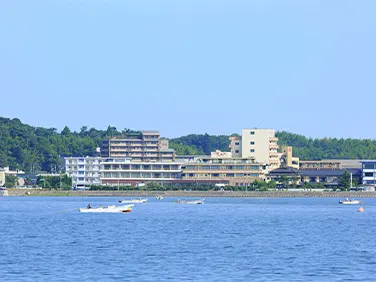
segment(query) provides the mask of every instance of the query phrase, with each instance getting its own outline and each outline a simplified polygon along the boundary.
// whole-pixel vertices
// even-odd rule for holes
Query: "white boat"
[[[120,213],[131,212],[134,205],[129,205],[117,206],[113,205],[104,207],[99,207],[93,208],[89,206],[86,208],[80,208],[79,211],[85,213]]]
[[[143,199],[141,198],[137,199],[128,199],[130,200],[125,199],[119,200],[119,203],[145,203],[149,200],[146,198]]]
[[[203,200],[196,200],[190,201],[186,201],[186,204],[203,204],[205,199],[201,199]]]
[[[349,205],[353,205],[360,204],[360,200],[354,200],[346,198],[345,200],[340,200],[339,202],[340,204]]]
[[[157,198],[155,199],[159,200],[163,200],[164,197],[160,195],[159,195],[155,197]]]
[[[199,200],[195,200],[189,201],[177,199],[179,200],[175,201],[174,202],[174,203],[181,204],[203,204],[205,199]]]

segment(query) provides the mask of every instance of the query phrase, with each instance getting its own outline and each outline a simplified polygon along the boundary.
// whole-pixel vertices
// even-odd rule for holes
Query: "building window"
[[[250,135],[254,135],[255,133],[256,132],[252,131],[251,130]]]
[[[239,150],[235,150],[235,153],[239,153]]]
[[[374,164],[365,164],[364,167],[364,169],[374,169]]]
[[[238,146],[239,144],[239,142],[235,142],[235,145]]]
[[[250,152],[253,153],[254,151],[254,149],[250,149]]]
[[[250,141],[250,145],[254,145],[255,144],[254,141]]]
[[[367,177],[373,177],[373,173],[371,172],[365,172],[364,176]]]

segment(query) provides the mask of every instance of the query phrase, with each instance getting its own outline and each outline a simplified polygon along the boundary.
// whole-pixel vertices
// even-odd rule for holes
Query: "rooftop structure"
[[[311,161],[313,160],[309,161],[300,161],[299,164],[299,168],[302,170],[313,170],[311,169],[321,170],[325,169],[327,170],[342,169],[342,162],[339,160],[317,160]]]

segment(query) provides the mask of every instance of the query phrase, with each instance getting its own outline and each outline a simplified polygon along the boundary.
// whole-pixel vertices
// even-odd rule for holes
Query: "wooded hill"
[[[107,130],[100,130],[83,126],[79,132],[73,132],[66,126],[60,133],[54,128],[34,127],[23,123],[18,119],[0,118],[0,167],[8,166],[12,169],[19,169],[28,172],[33,172],[45,171],[50,172],[59,171],[62,165],[62,156],[92,156],[96,154],[96,147],[100,146],[102,140],[114,136],[122,135],[133,131],[129,129],[119,130],[112,126],[108,126]],[[342,139],[332,138],[314,139],[283,131],[276,134],[279,139],[279,145],[292,145],[294,155],[304,160],[333,159],[376,159],[376,140]],[[170,139],[170,147],[176,150],[176,154],[193,155],[209,154],[214,150],[229,151],[229,136],[225,135],[191,134],[183,137]]]

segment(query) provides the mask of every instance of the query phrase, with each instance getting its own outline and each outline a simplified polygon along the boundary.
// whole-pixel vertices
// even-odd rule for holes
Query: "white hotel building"
[[[108,159],[102,162],[101,181],[103,185],[117,186],[136,186],[141,183],[154,182],[161,184],[170,182],[173,180],[178,180],[181,178],[182,168],[182,164],[175,162],[133,162],[129,159]]]
[[[68,157],[64,158],[65,164],[65,170],[68,176],[72,178],[72,183],[73,187],[77,188],[81,188],[86,187],[92,185],[101,185],[100,174],[102,157]]]
[[[365,185],[372,185],[376,186],[376,160],[364,160],[366,161],[362,161],[362,184]]]

